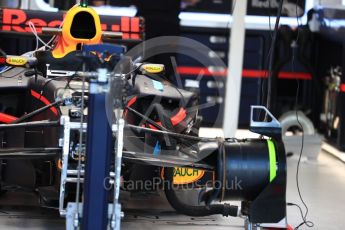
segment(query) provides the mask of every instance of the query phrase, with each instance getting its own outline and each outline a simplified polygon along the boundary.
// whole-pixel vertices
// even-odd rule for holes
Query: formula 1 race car
[[[121,217],[121,193],[127,191],[134,193],[147,193],[163,190],[171,206],[179,213],[192,216],[204,216],[217,214],[227,216],[246,216],[251,223],[278,223],[286,217],[286,167],[285,152],[281,137],[281,129],[276,119],[262,106],[252,106],[251,130],[264,136],[258,139],[210,138],[199,137],[200,118],[198,114],[198,95],[175,86],[165,78],[164,65],[143,62],[126,55],[126,47],[118,44],[101,43],[104,37],[122,38],[122,32],[102,32],[100,19],[96,12],[84,3],[67,11],[62,27],[53,29],[43,28],[43,32],[56,36],[51,49],[46,47],[18,56],[3,55],[0,59],[1,64],[7,67],[1,71],[0,86],[0,130],[1,188],[4,192],[23,187],[37,193],[43,206],[58,206],[61,215],[67,217],[67,226],[78,227],[82,224],[83,228],[94,229],[118,228]],[[197,204],[181,202],[176,190],[181,190],[198,200]],[[154,187],[133,187],[131,182],[149,180],[159,178]],[[268,121],[256,121],[253,113],[257,110],[262,110],[269,117]],[[227,204],[228,200],[238,200],[242,202],[240,207]],[[197,198],[192,190],[200,190]],[[90,221],[90,213],[98,213]]]

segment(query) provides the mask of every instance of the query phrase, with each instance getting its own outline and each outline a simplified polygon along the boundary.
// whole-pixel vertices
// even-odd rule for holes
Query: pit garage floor
[[[309,217],[315,224],[314,229],[340,230],[345,226],[345,164],[330,155],[322,151],[317,162],[301,162],[300,179],[301,190],[304,198],[309,207]],[[215,216],[203,218],[193,218],[176,215],[163,198],[155,197],[150,200],[133,200],[127,207],[126,216],[122,223],[123,229],[150,230],[160,229],[173,230],[184,229],[191,230],[230,230],[243,229],[244,220],[237,218],[224,218]],[[15,229],[47,229],[51,230],[60,229],[64,229],[64,219],[58,217],[57,210],[37,207],[37,199],[35,196],[21,192],[15,193],[8,193],[2,196],[0,200],[0,229],[14,230]],[[287,201],[300,204],[295,181],[295,177],[297,161],[297,157],[290,157],[288,160],[288,184]],[[288,221],[290,225],[295,226],[299,224],[301,220],[299,212],[296,207],[288,207]],[[307,229],[305,226],[300,229]]]

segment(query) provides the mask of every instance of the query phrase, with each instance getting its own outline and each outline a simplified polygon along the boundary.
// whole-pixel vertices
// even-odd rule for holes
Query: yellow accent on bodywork
[[[163,72],[165,68],[164,69],[164,65],[160,64],[145,64],[141,67],[142,71],[148,72],[146,73],[156,74],[161,73]]]
[[[62,28],[62,33],[57,46],[55,48],[52,53],[54,58],[61,58],[68,54],[68,53],[72,52],[76,50],[78,44],[97,44],[101,43],[102,37],[102,32],[100,18],[96,11],[92,8],[88,7],[74,6],[68,11],[67,11]],[[94,37],[90,39],[76,38],[72,36],[71,31],[72,24],[75,16],[81,12],[86,12],[90,14],[93,18],[95,26],[96,32]]]
[[[12,57],[7,57],[6,59],[6,63],[10,65],[17,66],[24,66],[28,61],[25,57],[15,56],[10,56]]]
[[[189,184],[197,181],[203,177],[205,172],[202,170],[193,169],[191,168],[176,167],[174,168],[173,179],[173,184],[178,185]]]
[[[269,158],[270,174],[270,182],[272,182],[276,176],[277,170],[276,152],[275,146],[272,140],[267,140],[269,154]]]

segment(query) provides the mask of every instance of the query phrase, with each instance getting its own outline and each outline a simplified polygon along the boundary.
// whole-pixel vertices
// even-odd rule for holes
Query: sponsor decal
[[[13,66],[23,66],[29,61],[25,58],[23,57],[19,57],[13,56],[11,57],[7,57],[6,59],[6,63]]]
[[[42,28],[45,27],[56,28],[60,26],[63,20],[65,12],[51,13],[38,11],[15,9],[0,9],[0,24],[2,32],[12,32],[27,33],[31,33],[30,27],[28,25],[30,21],[34,24],[39,34],[42,33]],[[123,39],[141,39],[143,34],[140,18],[136,17],[100,16],[101,22],[102,22],[101,27],[103,31],[124,32]]]
[[[142,68],[145,72],[149,73],[154,74],[160,73],[164,71],[164,65],[158,64],[146,64],[142,66]]]
[[[191,168],[181,167],[175,167],[173,171],[173,184],[178,185],[182,185],[191,184],[196,182],[200,180],[204,177],[205,173],[205,171]],[[161,176],[164,180],[164,168],[161,173]]]

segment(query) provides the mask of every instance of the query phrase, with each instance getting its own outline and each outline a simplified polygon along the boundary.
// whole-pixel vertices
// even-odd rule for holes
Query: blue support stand
[[[106,184],[109,180],[111,156],[113,148],[112,131],[107,117],[106,108],[106,93],[102,92],[97,92],[99,87],[105,86],[108,83],[102,83],[94,81],[90,81],[90,86],[88,110],[86,157],[84,192],[84,201],[82,223],[82,229],[84,230],[107,229],[108,221],[108,203],[109,193],[106,188]]]

